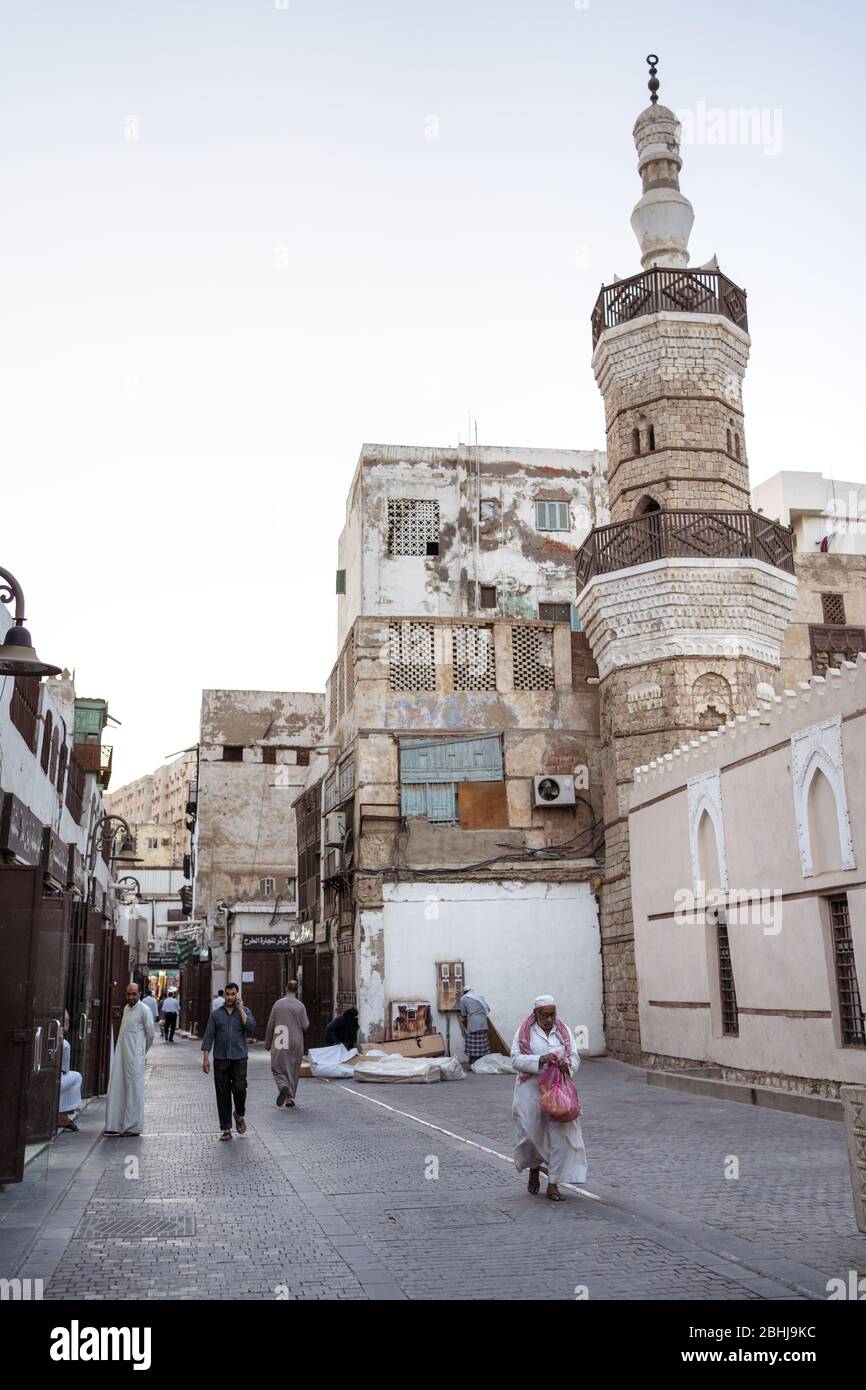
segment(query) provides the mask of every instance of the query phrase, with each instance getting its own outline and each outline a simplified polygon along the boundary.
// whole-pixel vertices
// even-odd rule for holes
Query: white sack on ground
[[[347,1060],[357,1055],[357,1049],[348,1050],[340,1043],[335,1045],[322,1048],[310,1049],[308,1053],[310,1068],[313,1077],[322,1078],[350,1078],[355,1074],[352,1067],[345,1065]]]
[[[448,1058],[407,1058],[397,1055],[390,1055],[385,1058],[370,1061],[366,1059],[355,1066],[354,1075],[357,1080],[364,1082],[393,1082],[420,1083],[437,1082],[442,1080],[459,1079],[464,1073],[456,1059]]]
[[[489,1053],[475,1061],[470,1069],[475,1074],[489,1075],[498,1074],[514,1074],[514,1069],[509,1058],[501,1054]]]

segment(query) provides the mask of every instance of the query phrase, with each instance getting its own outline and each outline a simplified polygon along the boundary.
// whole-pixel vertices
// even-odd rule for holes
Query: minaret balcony
[[[665,312],[724,316],[742,330],[748,332],[746,292],[719,271],[655,266],[637,275],[603,286],[592,313],[592,339],[594,348],[603,332],[643,316]]]
[[[627,521],[594,528],[578,552],[576,562],[578,594],[593,577],[669,558],[701,560],[714,559],[755,559],[794,575],[793,534],[792,529],[753,511],[712,511],[656,510]]]

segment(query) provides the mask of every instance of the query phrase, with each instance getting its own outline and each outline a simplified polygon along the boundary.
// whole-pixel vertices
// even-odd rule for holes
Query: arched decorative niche
[[[802,872],[804,879],[832,869],[855,869],[844,776],[841,726],[841,715],[833,718],[802,730],[791,737],[791,769],[796,825]]]
[[[706,892],[712,889],[728,890],[725,838],[722,811],[720,770],[716,769],[690,779],[687,784],[690,851],[694,892]],[[710,873],[717,881],[709,882]]]

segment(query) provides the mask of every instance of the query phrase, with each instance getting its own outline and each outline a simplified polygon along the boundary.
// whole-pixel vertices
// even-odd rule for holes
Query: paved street
[[[866,1271],[866,1238],[855,1231],[842,1125],[647,1087],[643,1072],[609,1060],[585,1062],[579,1077],[590,1170],[585,1196],[572,1190],[562,1206],[531,1198],[511,1165],[510,1077],[469,1077],[460,1082],[425,1086],[384,1086],[302,1081],[296,1111],[277,1110],[266,1054],[260,1046],[251,1050],[248,1134],[219,1144],[212,1081],[201,1074],[199,1044],[181,1038],[173,1047],[156,1040],[148,1062],[146,1134],[138,1139],[100,1137],[105,1102],[94,1103],[83,1114],[78,1135],[63,1134],[28,1174],[28,1183],[0,1194],[2,1275],[42,1278],[47,1299],[402,1299],[572,1299],[579,1288],[591,1299],[824,1299],[828,1279]],[[739,1178],[725,1178],[732,1157],[739,1163]]]

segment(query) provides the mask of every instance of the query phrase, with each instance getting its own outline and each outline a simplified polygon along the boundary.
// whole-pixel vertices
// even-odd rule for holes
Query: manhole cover
[[[76,1239],[100,1239],[105,1238],[135,1240],[194,1236],[195,1232],[195,1218],[191,1215],[154,1215],[141,1213],[136,1215],[86,1216],[76,1232]]]

